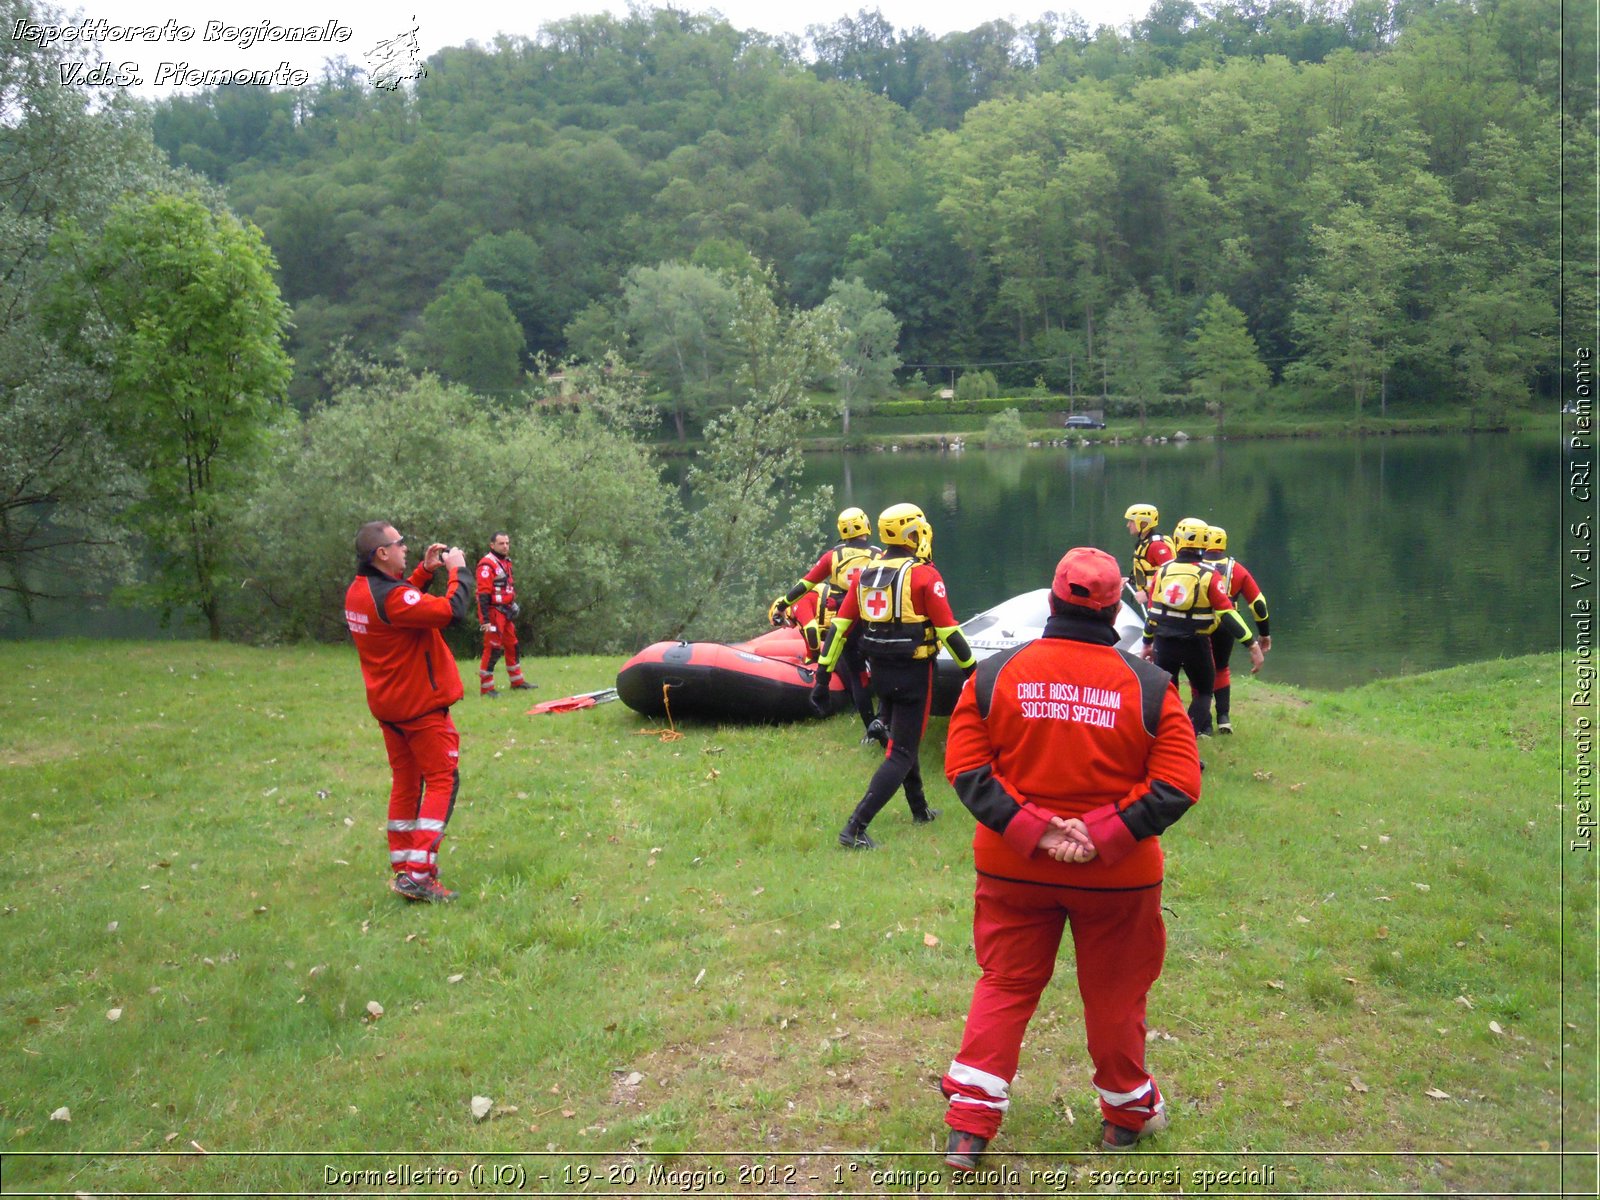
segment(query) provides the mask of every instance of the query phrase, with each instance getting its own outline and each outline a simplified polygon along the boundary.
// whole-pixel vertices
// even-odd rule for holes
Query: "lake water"
[[[1127,564],[1132,546],[1121,515],[1132,502],[1153,502],[1161,511],[1163,532],[1190,514],[1228,528],[1231,551],[1254,573],[1269,602],[1274,642],[1266,677],[1305,686],[1336,687],[1463,663],[1558,649],[1564,600],[1558,581],[1563,476],[1560,443],[1554,433],[1253,441],[989,451],[832,454],[808,458],[805,486],[834,485],[837,508],[857,504],[874,517],[892,502],[909,501],[923,507],[935,529],[935,556],[962,620],[1017,593],[1047,585],[1057,559],[1074,544],[1099,545]],[[163,631],[149,614],[73,602],[42,604],[34,626],[0,614],[0,637],[98,637],[205,636],[194,621]]]
[[[1269,603],[1273,644],[1264,677],[1305,686],[1338,687],[1469,662],[1560,649],[1562,598],[1558,581],[1562,466],[1559,442],[1549,433],[1249,441],[992,451],[838,454],[808,459],[806,485],[833,484],[839,508],[855,503],[873,516],[892,503],[908,501],[923,507],[935,530],[934,555],[962,619],[1013,594],[1048,585],[1055,562],[1072,545],[1096,545],[1128,564],[1132,544],[1121,515],[1132,502],[1158,506],[1163,533],[1191,514],[1228,529],[1230,551],[1253,572]]]

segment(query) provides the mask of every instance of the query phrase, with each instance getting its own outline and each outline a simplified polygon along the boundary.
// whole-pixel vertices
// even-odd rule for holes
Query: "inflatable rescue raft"
[[[694,716],[755,723],[778,723],[813,718],[809,700],[816,673],[805,661],[805,642],[798,628],[781,628],[742,643],[663,641],[646,647],[623,664],[615,681],[619,698],[632,709],[647,716]],[[978,660],[1041,636],[1049,611],[1049,589],[1043,588],[1011,598],[971,618],[961,627]],[[936,662],[932,713],[946,716],[953,708],[965,676],[942,650]],[[1136,650],[1145,619],[1127,587],[1116,622],[1121,649]],[[849,692],[836,674],[829,687],[833,713],[849,706]]]
[[[616,679],[618,697],[633,710],[648,716],[696,716],[757,723],[787,722],[814,717],[809,701],[816,673],[805,661],[805,640],[799,629],[786,626],[741,643],[663,641],[646,647],[624,663]],[[850,703],[844,681],[835,676],[829,689],[834,711]]]
[[[964,622],[961,628],[977,660],[981,661],[996,653],[1041,637],[1049,614],[1049,588],[1042,588],[1012,597]],[[937,659],[932,714],[947,715],[954,709],[965,674],[942,650]],[[1125,583],[1121,604],[1115,624],[1119,635],[1118,647],[1136,654],[1146,619],[1131,588]]]

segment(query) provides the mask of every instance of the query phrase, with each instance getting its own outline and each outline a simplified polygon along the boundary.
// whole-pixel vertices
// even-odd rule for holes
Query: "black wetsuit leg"
[[[871,661],[873,691],[879,699],[883,720],[890,732],[890,741],[883,760],[874,772],[864,796],[852,814],[847,829],[853,832],[862,832],[902,785],[914,813],[926,810],[926,802],[919,762],[920,745],[931,703],[933,672],[933,658],[906,663],[898,663],[877,659]]]
[[[1216,676],[1219,680],[1229,666],[1233,648],[1239,638],[1230,623],[1224,622],[1211,636],[1212,653]],[[1231,686],[1214,687],[1216,718],[1217,722],[1226,722],[1230,717]]]
[[[1154,640],[1154,658],[1157,665],[1177,679],[1180,671],[1188,680],[1191,690],[1191,700],[1187,711],[1197,735],[1211,733],[1210,709],[1215,679],[1215,673],[1210,638],[1206,636],[1158,636]]]
[[[866,678],[867,662],[860,649],[858,640],[852,637],[846,643],[841,659],[844,679],[859,716],[865,726],[870,724],[875,715],[871,688]]]

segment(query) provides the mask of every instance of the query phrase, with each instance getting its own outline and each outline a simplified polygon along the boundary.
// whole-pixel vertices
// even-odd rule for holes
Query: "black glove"
[[[813,711],[819,716],[828,716],[831,710],[829,698],[829,691],[831,680],[831,672],[825,669],[818,669],[814,685],[810,695],[810,705]]]
[[[780,596],[769,606],[768,615],[770,623],[775,627],[781,627],[787,623],[788,610],[790,606],[786,596]]]

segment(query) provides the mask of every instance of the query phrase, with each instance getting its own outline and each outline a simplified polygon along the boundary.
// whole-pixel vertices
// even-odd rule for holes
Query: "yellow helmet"
[[[1205,549],[1209,527],[1201,518],[1187,517],[1178,522],[1173,531],[1172,540],[1177,549]]]
[[[851,507],[839,512],[837,520],[838,530],[841,538],[848,541],[860,537],[872,537],[872,528],[866,513],[858,507]]]
[[[1204,545],[1207,550],[1221,552],[1227,550],[1227,533],[1224,527],[1212,525],[1208,527]]]
[[[1159,521],[1159,511],[1152,505],[1140,503],[1129,506],[1124,515],[1124,519],[1135,523],[1137,533],[1142,534],[1155,527]]]
[[[887,546],[898,545],[920,549],[924,544],[931,550],[932,531],[922,510],[914,504],[901,503],[890,506],[881,513],[878,520],[879,539]]]

